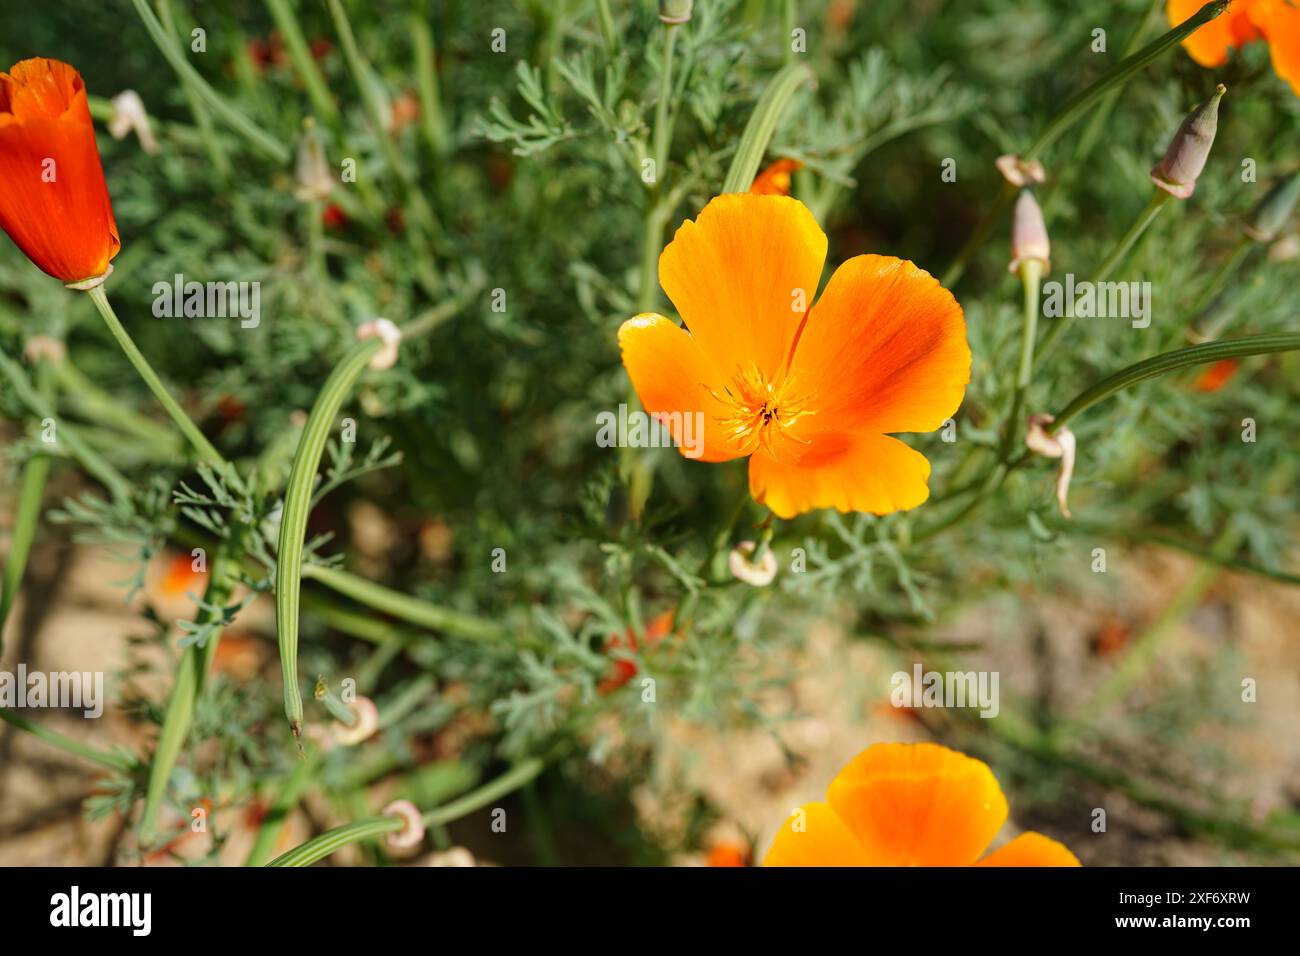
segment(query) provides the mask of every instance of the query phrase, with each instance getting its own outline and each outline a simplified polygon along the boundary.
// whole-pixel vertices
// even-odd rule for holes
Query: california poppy
[[[787,158],[782,158],[775,161],[756,176],[748,192],[763,195],[789,195],[791,190],[792,176],[794,172],[801,168],[803,164],[799,161]]]
[[[680,450],[711,463],[749,456],[749,487],[754,498],[784,519],[819,507],[882,514],[916,506],[928,498],[929,461],[888,433],[933,431],[941,426],[958,408],[969,380],[970,358],[962,309],[938,281],[910,262],[891,257],[861,254],[838,267],[814,306],[828,241],[806,206],[791,197],[731,193],[712,199],[695,221],[685,221],[659,258],[659,280],[684,320],[685,328],[658,314],[639,314],[623,324],[618,335],[624,364],[644,407],[667,425]],[[697,425],[704,438],[683,442],[683,428]]]
[[[1260,39],[1267,41],[1273,67],[1278,76],[1287,81],[1296,95],[1300,96],[1300,8],[1290,0],[1235,0],[1226,11],[1193,32],[1183,43],[1189,54],[1200,65],[1212,68],[1224,65],[1231,50]],[[1182,23],[1203,7],[1204,0],[1167,0],[1167,12],[1171,25]]]
[[[621,687],[634,677],[638,669],[636,663],[626,657],[613,658],[613,666],[609,675],[599,683],[598,690],[600,694],[608,694]],[[664,637],[668,636],[672,628],[675,611],[669,610],[655,617],[646,624],[644,639],[647,649],[659,643]],[[639,643],[633,629],[628,629],[625,634],[614,634],[609,637],[604,648],[606,652],[621,650],[639,651]]]
[[[39,268],[66,283],[81,283],[104,277],[121,245],[103,173],[82,77],[72,66],[56,60],[37,58],[16,63],[7,74],[0,73],[0,218],[0,227]]]
[[[1193,382],[1193,387],[1196,391],[1211,393],[1221,390],[1235,374],[1240,364],[1240,360],[1235,358],[1227,358],[1214,363],[1206,367]]]
[[[1072,852],[1061,843],[1035,832],[1024,833],[980,859],[1007,819],[1008,805],[995,778],[985,763],[934,743],[906,744],[877,744],[860,753],[831,781],[826,802],[804,805],[781,827],[765,859],[764,866],[913,866],[1060,867],[1081,865]]]

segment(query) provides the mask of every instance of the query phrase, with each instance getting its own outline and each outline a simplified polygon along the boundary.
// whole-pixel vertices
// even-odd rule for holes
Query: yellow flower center
[[[816,413],[808,407],[816,393],[804,390],[792,375],[771,379],[755,364],[747,368],[738,367],[730,385],[725,387],[722,394],[712,392],[713,396],[728,409],[728,413],[718,418],[727,438],[736,442],[741,454],[750,454],[760,447],[774,455],[776,439],[787,439],[806,445],[808,441],[793,434],[790,429],[798,420]]]

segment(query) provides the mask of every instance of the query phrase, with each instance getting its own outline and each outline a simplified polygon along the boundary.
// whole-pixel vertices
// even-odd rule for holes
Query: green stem
[[[333,128],[340,126],[340,114],[323,75],[312,55],[292,6],[289,0],[266,0],[266,4],[284,42],[295,70],[302,81],[318,115]]]
[[[411,623],[437,631],[474,639],[498,639],[504,637],[504,630],[497,624],[477,617],[434,605],[340,570],[319,565],[309,564],[302,567],[301,574],[302,578],[315,580],[338,593],[351,598],[374,609]]]
[[[409,22],[412,36],[417,75],[417,86],[421,107],[422,127],[427,144],[436,158],[447,153],[448,135],[442,105],[437,72],[436,49],[432,29],[424,16],[416,13],[411,15]]]
[[[1021,349],[1011,408],[1006,425],[1004,451],[1005,458],[1013,446],[1019,430],[1019,423],[1032,377],[1040,288],[1043,264],[1040,260],[1030,259],[1021,263],[1019,271],[1022,280],[1024,295],[1022,326]]]
[[[270,856],[287,820],[321,763],[319,754],[315,753],[297,762],[287,781],[277,791],[275,800],[261,824],[254,842],[244,862],[245,866],[262,866]]]
[[[722,193],[739,193],[748,191],[759,168],[763,157],[784,112],[794,94],[802,85],[815,79],[813,72],[805,63],[797,62],[785,66],[770,82],[757,103],[743,134],[723,187]]]
[[[1300,349],[1300,333],[1270,333],[1215,341],[1171,351],[1131,365],[1095,383],[1075,396],[1056,417],[1048,430],[1056,431],[1073,417],[1115,393],[1139,382],[1191,366],[1215,362],[1229,358],[1238,358]]]
[[[1194,318],[1190,332],[1198,340],[1212,340],[1220,335],[1233,314],[1231,310],[1212,310],[1210,307],[1229,284],[1255,245],[1255,241],[1247,236],[1243,236],[1209,282],[1190,311]]]
[[[331,429],[344,399],[381,344],[376,337],[356,343],[345,355],[325,382],[317,398],[298,445],[287,488],[281,517],[276,574],[277,627],[282,668],[285,713],[295,737],[301,734],[303,711],[297,671],[299,607],[306,527],[318,468]]]
[[[175,456],[181,446],[175,433],[166,426],[137,412],[130,407],[121,405],[114,396],[94,383],[66,358],[55,365],[56,376],[64,394],[77,411],[86,417],[140,438],[168,456]]]
[[[1093,103],[1112,89],[1122,84],[1167,50],[1175,46],[1201,26],[1218,16],[1227,8],[1229,0],[1214,0],[1205,5],[1194,15],[1137,52],[1121,61],[1113,70],[1074,97],[1057,113],[1022,157],[1026,163],[1035,159],[1073,124],[1079,120]],[[1015,188],[1004,181],[999,194],[941,278],[942,285],[950,288],[960,279],[970,259],[991,231],[999,215],[1015,194]]]
[[[0,708],[0,719],[23,731],[27,732],[49,744],[73,755],[97,764],[107,769],[123,773],[131,773],[132,765],[128,759],[113,753],[105,752],[81,743],[62,734],[39,725],[19,716],[11,710]]]
[[[280,164],[288,163],[291,154],[289,148],[227,103],[221,96],[217,94],[190,63],[173,38],[159,21],[145,0],[131,0],[147,30],[164,57],[181,78],[191,86],[199,98],[221,119],[238,132],[269,158]]]
[[[366,839],[401,830],[405,823],[396,816],[373,816],[345,824],[325,832],[278,857],[266,865],[274,867],[305,867],[323,859],[344,846]],[[544,767],[544,761],[530,757],[497,779],[457,800],[423,814],[422,819],[426,827],[441,826],[467,815],[535,779]]]
[[[24,465],[21,485],[9,552],[3,571],[3,578],[0,584],[0,651],[3,651],[3,636],[9,613],[20,589],[40,514],[44,491],[52,460],[46,454],[35,454]],[[54,404],[57,384],[54,370],[62,360],[40,360],[36,370],[38,391],[46,402]]]
[[[231,170],[231,164],[223,146],[221,137],[217,134],[209,112],[205,106],[195,85],[187,74],[181,73],[181,83],[187,104],[199,130],[203,145],[216,171],[219,181],[224,185],[229,185]],[[176,36],[177,31],[170,0],[155,0],[161,24],[165,32],[170,36]]]
[[[1200,601],[1210,586],[1221,573],[1221,561],[1236,551],[1245,535],[1231,522],[1218,536],[1211,548],[1214,560],[1202,563],[1183,585],[1144,634],[1131,645],[1123,660],[1102,684],[1069,720],[1058,726],[1052,733],[1053,740],[1063,741],[1076,736],[1096,721],[1104,712],[1123,698],[1149,669],[1161,647],[1175,631],[1178,625]]]
[[[1099,266],[1089,281],[1094,287],[1106,280],[1144,233],[1172,197],[1167,191],[1157,188],[1142,212]],[[1038,351],[1039,360],[1043,360],[1051,351],[1064,332],[1070,320],[1061,315],[1044,336]]]
[[[148,842],[153,834],[164,795],[174,767],[189,731],[198,698],[202,692],[220,641],[221,630],[214,627],[202,647],[191,644],[184,649],[177,668],[175,685],[165,713],[161,731],[149,770],[144,807],[137,826],[142,841]],[[210,564],[210,579],[203,598],[204,606],[195,618],[199,624],[213,624],[220,621],[224,606],[231,596],[237,581],[238,540],[227,540],[217,551]]]
[[[612,61],[619,53],[619,42],[608,0],[596,0],[596,6],[601,33],[608,57]]]
[[[102,284],[89,290],[89,295],[116,340],[141,377],[180,430],[203,459],[216,464],[224,464],[224,459],[173,398],[136,345],[113,311]]]

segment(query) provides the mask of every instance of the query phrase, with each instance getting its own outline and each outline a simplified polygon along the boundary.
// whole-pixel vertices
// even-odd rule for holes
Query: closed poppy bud
[[[1014,209],[1011,244],[1012,258],[1008,268],[1015,274],[1023,262],[1036,260],[1042,263],[1044,273],[1050,270],[1050,243],[1041,209],[1030,189],[1022,189]]]
[[[1300,170],[1297,170],[1274,185],[1253,210],[1245,231],[1252,239],[1262,242],[1270,242],[1275,239],[1293,212],[1300,194]]]
[[[303,124],[303,133],[299,143],[296,157],[295,174],[297,185],[295,196],[303,202],[326,199],[334,186],[326,156],[324,138],[313,122],[309,117]]]
[[[1181,199],[1189,198],[1193,194],[1196,180],[1204,168],[1217,131],[1219,101],[1226,92],[1226,86],[1219,84],[1213,96],[1190,113],[1181,124],[1161,161],[1152,168],[1151,177],[1156,186]]]
[[[69,284],[98,283],[111,271],[110,262],[121,246],[102,167],[82,78],[74,67],[56,60],[37,58],[20,61],[0,78],[0,227],[41,270]]]
[[[692,14],[693,0],[659,0],[659,19],[666,24],[683,24],[690,21]]]

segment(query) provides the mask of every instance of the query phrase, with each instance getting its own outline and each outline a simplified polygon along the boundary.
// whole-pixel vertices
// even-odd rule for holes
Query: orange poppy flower
[[[1293,4],[1292,0],[1235,0],[1223,14],[1201,27],[1182,42],[1184,46],[1195,61],[1203,66],[1214,68],[1224,64],[1231,50],[1259,39],[1267,41],[1274,71],[1289,84],[1296,95],[1300,95],[1300,7]],[[1181,23],[1198,11],[1204,0],[1167,0],[1167,11],[1171,26]]]
[[[911,262],[877,255],[860,255],[841,264],[812,308],[826,255],[827,239],[806,206],[790,197],[730,193],[713,199],[694,221],[685,221],[659,258],[659,280],[685,322],[684,328],[658,314],[639,314],[623,324],[618,335],[624,364],[645,409],[665,423],[683,454],[714,462],[749,456],[749,487],[754,499],[784,519],[819,507],[882,514],[916,506],[928,498],[929,461],[888,433],[933,431],[941,426],[958,408],[969,380],[971,360],[962,309],[946,289]]]
[[[779,195],[788,196],[791,190],[792,174],[803,166],[801,162],[787,158],[777,160],[771,164],[756,177],[751,186],[749,193],[764,195]]]
[[[830,783],[826,802],[804,805],[780,829],[764,861],[764,866],[922,866],[1049,867],[1080,866],[1078,859],[1062,844],[1035,832],[1024,833],[980,859],[1007,819],[1008,805],[996,780],[986,764],[939,744],[876,744],[855,757]]]
[[[0,226],[29,258],[46,273],[70,284],[103,277],[121,246],[102,169],[83,80],[74,67],[56,60],[37,58],[19,62],[6,74],[0,73],[0,188]]]

